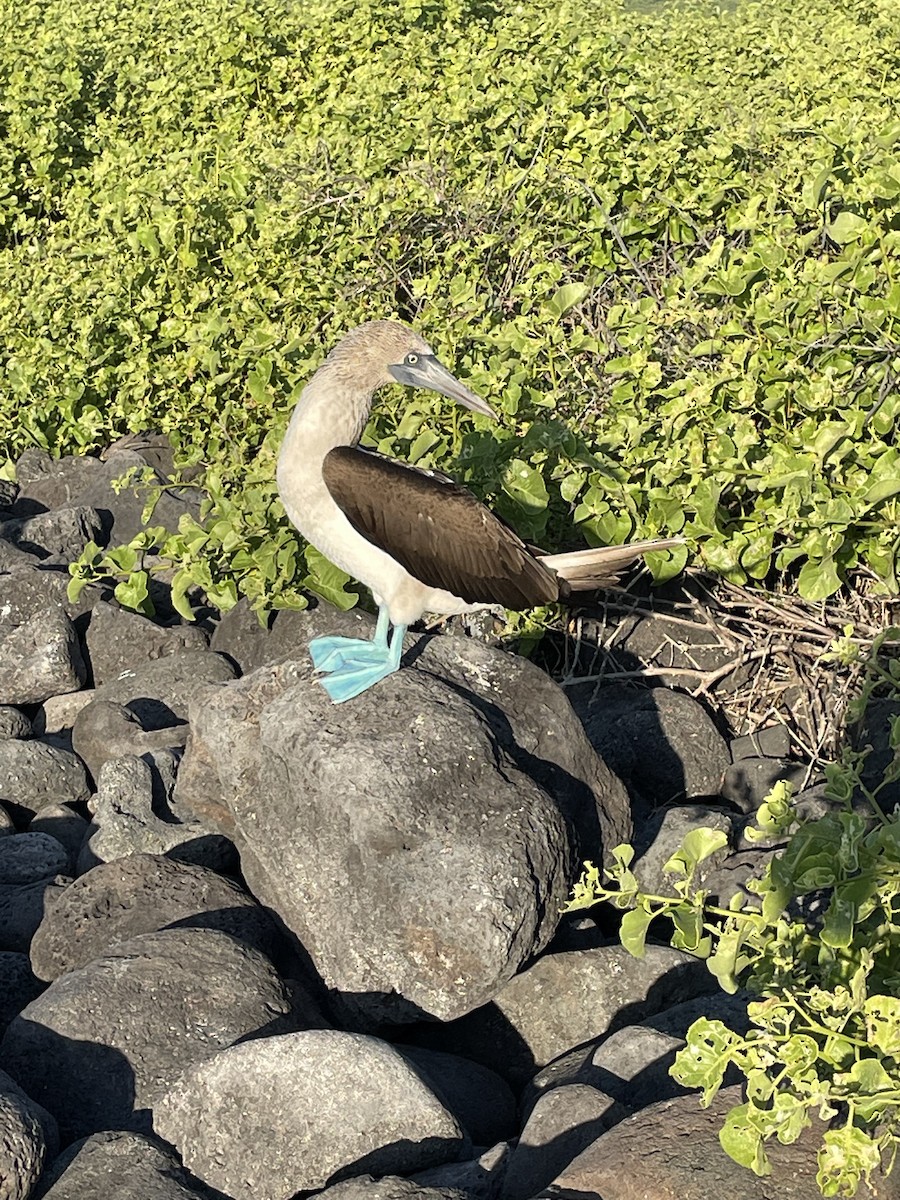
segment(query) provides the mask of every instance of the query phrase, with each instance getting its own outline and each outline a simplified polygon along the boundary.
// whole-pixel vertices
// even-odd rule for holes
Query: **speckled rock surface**
[[[241,887],[209,869],[175,861],[160,855],[137,854],[97,866],[72,883],[45,917],[31,944],[31,964],[40,979],[52,980],[67,971],[78,969],[133,937],[165,928],[217,928],[269,955],[273,953],[278,935],[268,915]]]
[[[219,930],[179,929],[139,935],[81,968],[61,976],[11,1022],[0,1044],[0,1066],[20,1082],[27,1082],[30,1094],[56,1117],[66,1141],[106,1129],[127,1128],[145,1132],[151,1125],[153,1104],[188,1066],[211,1056],[241,1037],[269,1027],[290,1013],[289,997],[270,962],[261,954]]]
[[[467,1143],[459,1124],[399,1053],[380,1039],[336,1031],[314,1030],[243,1043],[187,1070],[155,1108],[156,1131],[177,1147],[193,1174],[237,1200],[288,1200],[298,1192],[319,1189],[342,1173],[401,1173],[463,1155]]]

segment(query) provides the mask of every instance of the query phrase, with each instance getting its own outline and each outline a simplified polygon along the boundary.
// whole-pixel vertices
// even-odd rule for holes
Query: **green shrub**
[[[34,443],[58,453],[96,448],[123,431],[154,427],[172,435],[185,459],[215,466],[213,519],[237,521],[236,558],[214,537],[207,566],[223,601],[249,589],[265,608],[265,571],[246,567],[245,524],[280,529],[285,522],[270,482],[277,438],[300,387],[347,326],[391,312],[413,319],[451,365],[505,415],[489,438],[421,396],[399,418],[394,402],[373,421],[369,441],[426,465],[450,467],[529,535],[560,546],[682,530],[708,566],[737,582],[792,570],[807,598],[826,597],[856,567],[896,591],[900,472],[892,440],[900,402],[893,385],[900,292],[898,249],[900,33],[894,0],[762,0],[725,13],[698,4],[647,15],[613,4],[530,3],[225,0],[213,10],[179,0],[1,0],[0,26],[0,437],[10,457]],[[295,595],[310,571],[301,553],[285,564],[275,596]]]

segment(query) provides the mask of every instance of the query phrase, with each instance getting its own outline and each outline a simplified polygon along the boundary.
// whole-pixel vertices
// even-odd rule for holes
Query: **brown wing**
[[[497,604],[514,610],[554,602],[560,593],[555,574],[536,560],[516,534],[466,489],[445,476],[428,472],[357,447],[336,447],[325,456],[322,473],[330,494],[359,534],[397,560],[414,577],[430,587],[441,588],[471,604]]]

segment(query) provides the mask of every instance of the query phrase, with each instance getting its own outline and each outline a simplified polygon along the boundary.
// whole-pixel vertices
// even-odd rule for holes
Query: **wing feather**
[[[441,474],[425,471],[358,447],[343,446],[332,449],[323,460],[323,476],[329,492],[359,534],[397,560],[414,577],[430,587],[443,589],[471,604],[498,604],[514,610],[554,602],[560,591],[555,573],[537,560],[517,535],[463,486]]]

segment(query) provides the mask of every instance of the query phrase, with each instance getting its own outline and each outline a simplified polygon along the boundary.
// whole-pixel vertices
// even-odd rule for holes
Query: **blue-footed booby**
[[[302,392],[288,426],[278,459],[277,484],[286,513],[301,534],[334,564],[369,588],[380,611],[373,640],[325,636],[310,642],[311,658],[331,699],[337,703],[354,697],[399,668],[405,630],[426,613],[449,616],[496,606],[519,610],[565,599],[571,592],[589,590],[615,582],[621,568],[645,553],[680,545],[684,539],[673,538],[549,555],[531,547],[468,490],[446,476],[388,458],[358,446],[378,388],[394,382],[435,391],[484,416],[496,419],[492,409],[452,375],[421,336],[401,322],[377,319],[352,330],[333,349]]]

